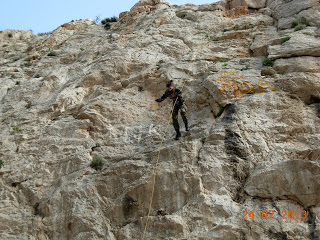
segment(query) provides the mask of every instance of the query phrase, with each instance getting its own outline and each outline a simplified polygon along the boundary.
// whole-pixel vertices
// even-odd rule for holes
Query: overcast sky
[[[96,19],[97,15],[101,19],[114,16],[118,16],[120,12],[127,11],[139,0],[117,0],[113,1],[107,0],[50,0],[52,1],[44,0],[5,0],[1,3],[0,26],[0,30],[10,29],[27,30],[33,30],[34,34],[52,31],[64,23],[74,20],[85,19],[89,18]],[[188,3],[200,4],[216,2],[218,0],[167,0],[167,3],[180,5]]]

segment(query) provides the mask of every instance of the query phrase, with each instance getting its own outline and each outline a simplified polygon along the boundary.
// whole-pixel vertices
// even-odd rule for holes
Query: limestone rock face
[[[306,18],[311,26],[316,26],[320,24],[320,16],[319,12],[320,4],[318,0],[307,0],[303,1],[297,0],[288,1],[276,0],[267,0],[267,6],[273,10],[272,14],[278,21],[278,27],[282,29],[286,29],[290,28],[293,21],[297,19],[297,20],[301,21],[302,18]],[[288,24],[284,24],[284,22],[288,22]]]
[[[233,240],[287,239],[314,240],[320,238],[320,146],[320,86],[319,1],[310,0],[224,1],[198,6],[194,4],[173,5],[161,0],[141,0],[129,11],[120,14],[120,19],[107,30],[90,19],[65,23],[49,34],[34,35],[31,31],[3,30],[0,34],[0,239],[67,240],[97,239],[124,240],[141,239],[147,222],[145,239],[220,239]],[[186,132],[179,116],[182,139],[174,141],[175,132],[170,120],[171,100],[158,103],[154,101],[165,93],[167,80],[173,80],[185,97],[190,131]],[[306,26],[294,29],[292,22],[296,20]],[[93,161],[104,161],[103,166],[94,168]]]
[[[138,2],[132,7],[130,11],[133,11],[138,9],[142,7],[148,7],[146,6],[153,7],[157,7],[159,10],[159,6],[161,8],[162,5],[170,6],[170,4],[169,4],[164,0],[139,0],[139,2]]]
[[[264,8],[266,5],[266,0],[228,0],[230,8],[234,8],[242,6],[249,6],[247,7],[257,9]]]

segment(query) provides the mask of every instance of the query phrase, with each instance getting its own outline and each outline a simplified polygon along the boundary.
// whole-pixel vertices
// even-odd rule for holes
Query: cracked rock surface
[[[192,4],[172,5],[162,0],[140,0],[129,11],[120,14],[119,20],[112,24],[109,30],[89,19],[64,24],[49,34],[37,36],[28,31],[7,30],[0,32],[0,160],[4,163],[0,170],[0,238],[17,240],[103,239],[118,240],[141,239],[147,217],[158,150],[170,115],[171,101],[155,102],[164,92],[166,82],[172,79],[183,92],[188,108],[189,132],[184,131],[182,120],[179,116],[182,138],[178,141],[173,140],[175,134],[171,121],[160,152],[153,201],[145,239],[226,239],[230,240],[245,239],[320,239],[320,74],[319,1],[273,0],[228,0],[199,6]],[[90,167],[91,160],[98,158],[105,162],[98,171]],[[291,25],[294,20],[307,23],[304,29],[298,30]]]

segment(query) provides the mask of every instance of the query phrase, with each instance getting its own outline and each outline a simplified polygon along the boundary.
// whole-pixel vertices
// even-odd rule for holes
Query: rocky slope
[[[180,141],[173,141],[174,131],[171,125],[161,150],[152,207],[145,239],[320,239],[320,29],[320,1],[313,0],[231,0],[197,6],[192,4],[172,5],[161,0],[141,0],[129,11],[120,14],[120,18],[109,30],[89,19],[64,24],[48,35],[37,36],[28,31],[5,30],[0,33],[0,140],[0,159],[4,162],[0,172],[0,239],[141,239],[151,196],[154,168],[162,135],[165,129],[171,105],[168,100],[158,105],[154,100],[163,94],[166,82],[171,79],[183,90],[187,103],[191,131],[184,134]],[[97,157],[103,159],[105,163],[99,171],[90,167],[91,160]]]

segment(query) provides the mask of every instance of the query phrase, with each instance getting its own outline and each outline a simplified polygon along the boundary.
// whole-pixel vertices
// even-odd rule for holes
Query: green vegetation
[[[0,160],[0,170],[2,168],[4,164],[2,160]]]
[[[267,26],[267,25],[264,21],[260,21],[258,25],[258,26],[262,25]]]
[[[297,31],[302,30],[306,28],[308,26],[310,26],[310,21],[304,17],[303,16],[300,20],[296,19],[292,22],[292,28],[296,29],[294,30]]]
[[[306,26],[310,26],[310,21],[304,17],[301,17],[300,22],[301,24],[305,24]]]
[[[207,137],[203,136],[201,138],[201,143],[204,144],[206,140],[206,138]]]
[[[36,35],[41,36],[48,35],[52,32],[45,32],[43,33],[39,33]]]
[[[100,24],[106,24],[108,22],[117,22],[119,19],[116,17],[114,16],[110,18],[106,18],[100,22],[102,23]]]
[[[235,30],[239,30],[239,25],[237,24],[232,28]]]
[[[166,62],[164,60],[160,60],[160,62],[159,60],[157,64],[156,67],[157,65],[157,70],[159,70],[160,69],[162,64]]]
[[[107,30],[109,30],[111,27],[111,23],[116,22],[119,20],[118,18],[114,16],[115,17],[107,18],[106,18],[100,22],[102,23],[101,24],[105,26],[103,27]]]
[[[247,70],[251,67],[248,65],[244,66],[246,67],[239,69],[242,71]]]
[[[32,104],[31,102],[28,102],[26,106],[24,106],[28,109],[31,108]]]
[[[12,33],[8,33],[8,37],[11,38],[13,37],[13,34]]]
[[[215,115],[213,116],[216,118],[220,117],[224,110],[224,107],[223,106],[219,104],[219,112]]]
[[[281,44],[282,44],[287,41],[291,39],[291,37],[289,36],[287,36],[281,39]]]
[[[57,53],[54,51],[50,51],[48,54],[48,56],[57,56]]]
[[[230,60],[227,58],[220,58],[219,61],[222,62],[228,62]]]
[[[98,157],[94,157],[90,165],[90,167],[96,170],[101,170],[102,166],[104,165],[104,161],[100,158]]]
[[[293,28],[297,26],[298,24],[299,26],[299,21],[296,19],[292,21],[292,26],[291,27]]]
[[[261,76],[267,76],[268,75],[266,71],[265,70],[261,70]]]
[[[295,31],[299,31],[305,29],[307,26],[304,24],[299,24],[295,27]]]
[[[263,61],[263,66],[268,66],[272,67],[274,63],[275,60],[271,58],[266,57]]]
[[[16,126],[12,128],[15,132],[17,132],[21,133],[23,131],[17,126]]]

